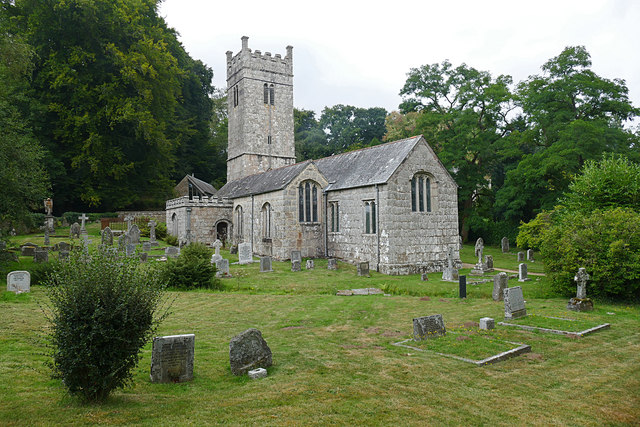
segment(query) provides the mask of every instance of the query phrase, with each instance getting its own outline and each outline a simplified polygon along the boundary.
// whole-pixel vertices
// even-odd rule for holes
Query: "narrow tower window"
[[[269,100],[270,105],[274,105],[275,99],[274,86],[272,83],[269,88]]]
[[[267,84],[265,83],[263,87],[264,104],[269,104],[269,89]]]

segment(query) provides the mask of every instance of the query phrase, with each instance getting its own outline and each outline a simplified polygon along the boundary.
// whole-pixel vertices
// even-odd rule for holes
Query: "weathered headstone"
[[[126,246],[129,242],[129,239],[127,234],[122,234],[124,235],[119,236],[117,240],[118,244],[118,249],[123,252],[126,250]]]
[[[151,246],[159,246],[159,244],[156,239],[156,228],[157,224],[154,220],[150,220],[148,224],[150,234],[150,238],[149,243],[150,241]]]
[[[428,274],[426,273],[422,273],[421,276],[421,281],[428,281]]]
[[[478,263],[476,264],[482,264],[482,259],[484,246],[484,242],[482,238],[481,237],[477,239],[475,246],[474,253],[478,258]]]
[[[494,276],[493,283],[493,289],[492,296],[494,301],[503,301],[504,291],[508,286],[508,275],[504,272],[500,272]]]
[[[487,265],[483,262],[483,258],[484,242],[481,237],[477,239],[475,246],[475,254],[478,258],[478,261],[470,272],[469,274],[474,275],[482,275],[485,273],[491,271],[487,267]]]
[[[252,247],[250,243],[244,242],[245,243],[240,243],[238,246],[239,264],[247,264],[252,263],[253,259],[252,254]]]
[[[529,261],[534,261],[534,253],[533,249],[528,249],[526,253],[527,259]]]
[[[195,334],[186,334],[184,335],[178,335],[159,337],[153,338],[150,380],[154,383],[185,382],[193,379],[195,344]]]
[[[34,262],[39,263],[47,262],[49,261],[48,250],[39,248],[35,250],[34,258]]]
[[[254,328],[250,328],[231,339],[229,346],[230,364],[231,370],[234,375],[243,375],[249,371],[258,368],[266,368],[272,366],[272,353],[266,342],[263,338],[260,331]]]
[[[593,301],[586,296],[586,285],[590,277],[585,268],[580,268],[574,278],[577,285],[577,293],[575,298],[571,298],[566,308],[573,311],[593,311]]]
[[[507,237],[503,237],[501,241],[501,247],[502,253],[508,253],[510,249],[509,246],[509,240]]]
[[[53,202],[51,198],[44,199],[45,215],[45,223],[44,221],[45,237],[49,233],[55,233],[55,220],[52,214],[53,210]],[[45,242],[45,245],[48,245],[50,243]]]
[[[216,261],[216,276],[219,277],[228,277],[229,275],[229,261],[228,259],[221,258],[221,259]]]
[[[59,261],[63,261],[69,259],[69,254],[71,253],[67,250],[60,250],[58,257]]]
[[[238,253],[238,249],[237,245],[231,245],[229,249],[230,254],[236,254]]]
[[[369,263],[367,262],[359,262],[357,266],[357,275],[359,276],[363,276],[370,277],[369,270]]]
[[[260,272],[271,272],[273,271],[272,266],[272,258],[269,256],[262,256],[264,257],[260,257]]]
[[[80,236],[80,225],[76,222],[75,222],[71,225],[70,230],[70,238],[79,238]]]
[[[300,262],[302,261],[301,252],[302,251],[292,251],[291,254],[291,260],[292,262],[296,260],[300,261]]]
[[[438,337],[446,335],[446,331],[442,315],[440,314],[416,318],[413,319],[413,340],[418,341]]]
[[[525,260],[525,253],[521,251],[517,253],[517,262],[524,262]]]
[[[454,269],[453,248],[449,246],[447,253],[447,266],[443,270],[442,280],[454,282],[458,280],[458,271],[455,267]]]
[[[50,240],[49,229],[46,223],[45,224],[43,228],[44,228],[44,246],[49,246],[50,244]]]
[[[523,296],[522,288],[519,286],[510,288],[506,288],[503,292],[504,301],[505,307],[505,319],[514,319],[526,316],[526,311],[525,304]]]
[[[214,249],[214,253],[211,258],[211,263],[214,264],[219,260],[223,258],[222,257],[220,253],[220,249],[222,245],[221,241],[217,239],[213,244]]]
[[[313,270],[315,265],[314,264],[314,260],[310,259],[306,261],[306,269],[309,270]]]
[[[485,263],[487,270],[485,271],[490,272],[494,270],[494,265],[493,256],[491,255],[485,255]]]
[[[135,244],[139,244],[140,242],[141,233],[139,228],[137,224],[133,224],[130,228],[127,234],[128,234],[130,239],[131,243]]]
[[[136,245],[132,243],[127,243],[126,246],[126,256],[133,256],[135,253]]]
[[[172,246],[171,247],[167,247],[165,250],[165,256],[168,258],[176,258],[179,256],[180,252],[180,248]]]
[[[144,241],[142,244],[142,250],[145,252],[147,252],[151,250],[151,243],[148,241]]]
[[[142,262],[146,262],[148,259],[148,253],[146,252],[141,252],[139,255],[140,261]]]
[[[21,253],[21,256],[29,256],[33,257],[35,255],[35,251],[39,248],[37,245],[30,243],[26,243],[20,246]]]
[[[479,324],[479,329],[484,330],[491,330],[495,328],[495,322],[493,318],[485,317],[480,319]]]
[[[529,281],[527,264],[525,263],[521,263],[520,262],[519,267],[518,281],[521,282]]]
[[[58,250],[63,251],[70,251],[71,249],[71,244],[70,244],[66,242],[60,242],[56,245],[58,245]]]
[[[337,270],[338,268],[338,266],[337,259],[333,258],[329,258],[328,261],[328,267],[326,267],[330,270]]]
[[[77,218],[81,220],[80,233],[80,235],[84,235],[88,234],[87,232],[85,223],[89,218],[84,213],[79,217]]]
[[[26,271],[13,271],[7,274],[7,291],[9,291],[17,293],[30,292],[30,272]]]
[[[108,225],[103,231],[102,229],[102,234],[101,241],[102,245],[112,246],[113,244],[113,233],[110,227]]]
[[[301,271],[301,261],[297,260],[292,260],[291,265],[291,271],[293,272],[297,272]]]

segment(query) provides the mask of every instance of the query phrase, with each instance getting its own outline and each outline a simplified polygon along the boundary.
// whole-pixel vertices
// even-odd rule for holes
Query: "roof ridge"
[[[318,159],[315,160],[317,161],[332,158],[344,155],[375,148],[392,145],[393,144],[404,142],[408,140],[417,138],[422,137],[422,133],[411,137],[404,138],[399,140],[392,141],[381,144],[378,144],[373,146],[363,147],[359,149],[336,154]]]

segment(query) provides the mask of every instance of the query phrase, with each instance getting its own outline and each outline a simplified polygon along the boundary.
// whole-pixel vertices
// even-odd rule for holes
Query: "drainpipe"
[[[251,241],[252,255],[253,257],[254,247],[254,196],[252,193],[251,198]]]
[[[376,216],[376,223],[377,245],[377,266],[376,271],[378,271],[379,273],[380,257],[380,217],[379,212],[380,214],[379,203],[379,189],[378,184],[375,184],[376,194],[376,207],[377,211]]]
[[[325,242],[324,254],[325,258],[328,258],[328,217],[327,219],[328,211],[328,194],[323,189],[324,211],[324,244]]]

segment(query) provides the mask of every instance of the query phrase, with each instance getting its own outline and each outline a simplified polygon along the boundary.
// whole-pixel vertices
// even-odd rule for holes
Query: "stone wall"
[[[157,222],[165,222],[166,218],[165,211],[118,211],[117,213],[119,218],[123,218],[129,215],[133,216],[135,218],[146,217],[153,220]]]
[[[187,196],[167,201],[165,215],[165,219],[168,233],[177,236],[180,243],[187,242],[187,232],[189,231],[191,235],[191,241],[204,243],[210,245],[218,238],[217,231],[217,226],[219,222],[223,221],[227,223],[229,236],[233,234],[232,215],[233,202],[225,199],[220,200],[214,197],[210,199],[204,198],[201,200],[196,199],[190,200]]]

